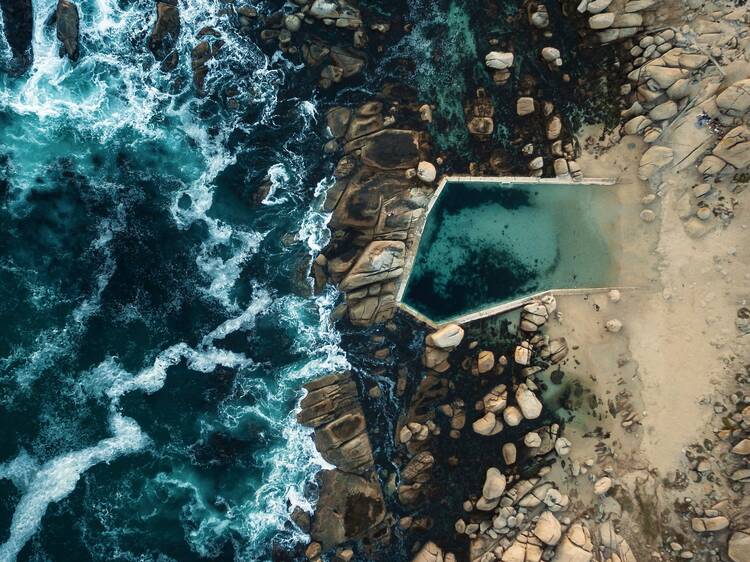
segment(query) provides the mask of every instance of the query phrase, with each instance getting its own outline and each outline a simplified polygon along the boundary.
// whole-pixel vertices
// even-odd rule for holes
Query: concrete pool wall
[[[569,294],[584,294],[611,290],[615,286],[600,286],[568,288],[562,287],[550,287],[510,300],[496,303],[463,313],[454,317],[435,320],[404,301],[411,280],[414,266],[422,244],[424,231],[434,207],[446,187],[452,184],[476,184],[513,185],[522,187],[539,185],[560,186],[594,186],[611,187],[617,182],[610,178],[587,178],[578,182],[555,178],[516,177],[512,176],[498,177],[444,176],[440,181],[426,209],[415,228],[416,242],[407,249],[404,272],[396,298],[397,303],[400,308],[433,328],[452,322],[462,324],[504,313],[522,306],[531,300],[550,293],[558,295]]]

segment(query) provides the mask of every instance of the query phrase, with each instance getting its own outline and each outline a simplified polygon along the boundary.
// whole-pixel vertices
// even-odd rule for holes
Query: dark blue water
[[[223,4],[196,0],[182,4],[181,64],[172,76],[161,73],[144,43],[155,5],[151,0],[122,3],[111,0],[81,3],[82,57],[76,66],[58,56],[54,30],[43,25],[56,2],[35,1],[34,67],[20,79],[0,75],[0,494],[0,560],[193,560],[201,558],[267,560],[274,545],[300,541],[287,519],[294,504],[309,508],[302,491],[322,464],[305,429],[293,423],[301,382],[347,364],[336,332],[327,322],[334,294],[310,298],[305,258],[326,242],[325,216],[318,211],[326,186],[320,160],[316,99],[298,97],[302,75],[289,61],[264,55],[252,40],[238,36],[219,12]],[[193,95],[189,55],[197,31],[207,24],[219,28],[227,44],[209,74],[204,99]],[[230,86],[240,92],[231,105],[224,94]],[[258,191],[268,177],[270,192]]]

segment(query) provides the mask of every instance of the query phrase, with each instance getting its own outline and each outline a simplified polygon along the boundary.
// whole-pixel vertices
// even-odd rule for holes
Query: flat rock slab
[[[396,169],[406,169],[416,167],[420,161],[418,135],[416,131],[400,130],[384,130],[367,137],[362,147],[361,157],[364,164],[385,170]]]
[[[319,473],[320,494],[310,534],[312,539],[321,543],[324,551],[348,540],[354,540],[366,536],[370,530],[384,520],[386,512],[383,496],[376,477],[372,474],[366,477],[335,470],[324,470]]]

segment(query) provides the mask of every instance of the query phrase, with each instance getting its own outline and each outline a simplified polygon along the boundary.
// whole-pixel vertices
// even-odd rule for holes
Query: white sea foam
[[[290,175],[283,164],[278,163],[271,166],[267,171],[267,175],[270,186],[269,191],[262,201],[262,204],[267,205],[277,205],[288,201],[288,197],[277,197],[276,195],[277,191],[285,185],[290,179]]]
[[[28,487],[38,469],[38,463],[25,449],[21,449],[17,457],[0,465],[0,479],[9,479],[19,491],[25,491]]]
[[[29,539],[39,528],[42,519],[49,505],[66,497],[73,491],[82,474],[93,466],[103,462],[108,463],[122,455],[136,452],[146,446],[148,440],[134,421],[113,411],[109,420],[112,437],[101,440],[94,446],[64,454],[50,460],[37,470],[28,483],[24,494],[17,505],[12,518],[9,539],[0,546],[0,562],[12,562]]]

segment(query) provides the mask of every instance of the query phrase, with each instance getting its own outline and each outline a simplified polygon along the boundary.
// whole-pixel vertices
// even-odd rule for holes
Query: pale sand
[[[714,434],[710,423],[713,393],[731,385],[734,367],[750,362],[750,337],[741,337],[734,324],[737,309],[750,299],[750,233],[747,228],[748,215],[740,206],[728,228],[719,227],[697,241],[687,235],[677,212],[677,200],[684,190],[700,182],[692,166],[681,173],[666,172],[663,176],[665,196],[649,206],[657,213],[657,221],[648,224],[639,219],[640,199],[651,192],[646,183],[637,179],[637,164],[644,146],[637,137],[626,137],[597,159],[587,152],[579,161],[587,176],[616,175],[624,210],[621,225],[622,255],[618,257],[624,278],[643,280],[641,291],[623,292],[620,303],[612,303],[604,295],[558,298],[563,322],[550,322],[550,334],[566,336],[571,346],[581,346],[570,355],[581,364],[572,372],[605,403],[623,390],[631,394],[634,409],[640,413],[641,428],[626,435],[620,425],[622,418],[600,420],[584,417],[567,430],[581,459],[591,452],[592,443],[580,435],[600,425],[610,431],[617,456],[634,460],[634,466],[649,465],[663,475],[678,469],[686,470],[683,448]],[[611,318],[620,318],[625,328],[618,334],[609,334],[603,324]],[[580,139],[599,132],[592,129],[579,134]],[[565,370],[573,368],[570,360]]]

